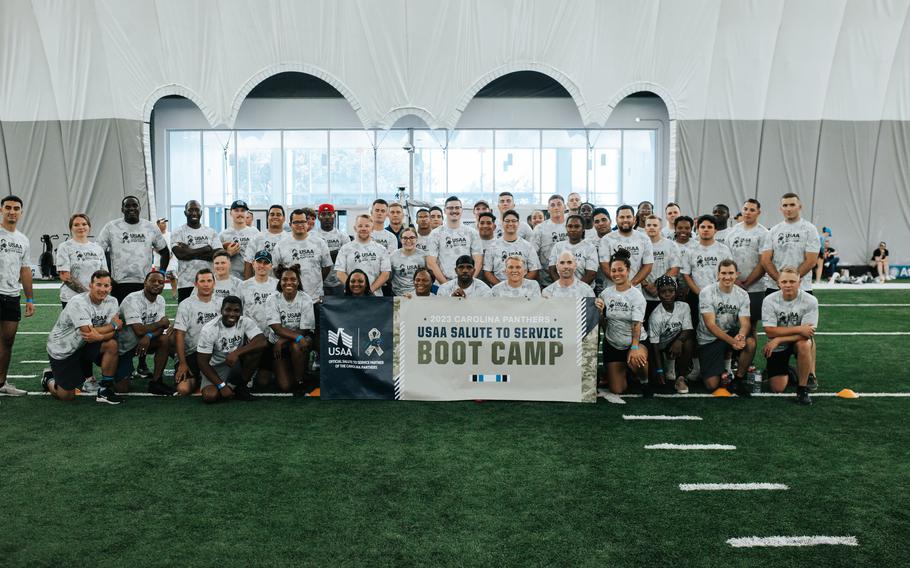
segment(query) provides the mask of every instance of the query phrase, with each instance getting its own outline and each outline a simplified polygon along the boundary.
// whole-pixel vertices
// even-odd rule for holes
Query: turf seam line
[[[662,443],[660,444],[653,444],[644,446],[645,449],[663,450],[718,450],[730,451],[738,449],[734,445],[714,444],[682,444]]]
[[[761,483],[703,483],[679,484],[679,489],[682,491],[741,491],[766,490],[790,490],[786,484],[759,482]]]
[[[747,537],[731,538],[726,541],[729,545],[735,548],[768,547],[795,547],[825,545],[835,545],[858,546],[858,542],[855,536],[840,536],[836,537],[828,536],[786,536],[754,537]]]
[[[683,415],[623,415],[623,420],[645,420],[668,421],[700,421],[703,419],[699,416]]]

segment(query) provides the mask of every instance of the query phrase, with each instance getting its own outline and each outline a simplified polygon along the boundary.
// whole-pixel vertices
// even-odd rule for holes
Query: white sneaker
[[[598,396],[603,398],[606,401],[613,404],[626,404],[626,401],[621,398],[620,396],[613,393],[606,389],[598,390]]]
[[[96,394],[99,388],[99,384],[94,377],[90,377],[85,380],[80,390],[84,393],[89,394]]]
[[[697,358],[693,362],[693,367],[690,373],[685,377],[689,382],[694,381],[698,379],[700,375],[700,364]]]
[[[11,396],[23,396],[27,394],[27,391],[20,389],[16,388],[13,384],[7,381],[0,388],[0,394],[3,394]]]

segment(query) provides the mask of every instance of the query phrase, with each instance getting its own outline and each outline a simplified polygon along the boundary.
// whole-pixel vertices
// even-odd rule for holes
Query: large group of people
[[[200,390],[204,402],[251,397],[259,388],[293,392],[313,387],[319,304],[326,295],[421,297],[593,298],[602,320],[603,388],[614,396],[634,389],[649,397],[664,384],[683,395],[695,380],[711,393],[721,388],[748,397],[747,377],[757,351],[756,328],[760,320],[769,339],[764,347],[771,391],[782,392],[795,381],[798,403],[811,404],[809,391],[816,387],[814,338],[819,308],[810,288],[821,245],[816,228],[801,216],[802,203],[795,193],[784,194],[778,203],[783,219],[769,230],[760,223],[761,203],[747,198],[734,225],[727,205],[717,204],[710,214],[687,216],[675,202],[667,205],[661,218],[649,202],[618,207],[614,213],[582,201],[578,194],[550,196],[545,214],[520,217],[510,192],[498,195],[498,214],[482,199],[473,205],[474,228],[462,222],[463,204],[457,196],[448,197],[443,205],[417,211],[410,225],[400,204],[376,198],[368,213],[355,217],[351,236],[337,229],[333,204],[293,209],[288,215],[281,204],[269,206],[265,230],[254,228],[248,205],[240,199],[230,204],[230,226],[219,233],[202,224],[202,206],[194,200],[184,206],[185,223],[165,238],[165,224],[142,219],[140,200],[129,195],[121,203],[122,217],[104,224],[95,243],[90,241],[91,219],[80,212],[70,218],[70,238],[56,250],[63,309],[48,338],[49,368],[42,386],[57,399],[71,400],[78,390],[96,393],[97,401],[117,405],[135,377],[149,378],[148,391],[158,395],[187,395]],[[19,292],[24,289],[26,317],[34,312],[27,239],[15,229],[22,212],[22,199],[9,195],[2,200],[0,268],[0,394],[23,394],[5,379],[20,314]],[[170,280],[179,300],[175,322],[165,315],[164,289]],[[174,366],[174,386],[165,382],[168,365]],[[102,372],[99,381],[93,377],[96,364]]]

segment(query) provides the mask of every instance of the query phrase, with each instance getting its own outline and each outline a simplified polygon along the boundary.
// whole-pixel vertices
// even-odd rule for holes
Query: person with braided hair
[[[662,375],[675,377],[674,387],[677,394],[688,394],[686,375],[695,352],[695,336],[689,308],[686,302],[677,301],[677,279],[671,276],[663,275],[658,278],[654,284],[660,301],[650,315],[648,322],[648,330],[650,342],[651,363],[659,382]]]

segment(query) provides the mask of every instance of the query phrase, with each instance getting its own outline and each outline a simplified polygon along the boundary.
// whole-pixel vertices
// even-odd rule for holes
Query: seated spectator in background
[[[369,297],[374,295],[370,293],[370,281],[368,276],[362,269],[354,269],[350,274],[346,280],[344,294],[345,296],[362,297]]]
[[[889,253],[885,242],[880,242],[878,248],[875,249],[872,254],[871,263],[876,273],[877,278],[882,282],[890,279],[889,268]]]
[[[796,267],[787,266],[780,269],[778,284],[780,289],[765,298],[762,308],[763,327],[768,339],[763,351],[767,361],[767,372],[772,392],[780,393],[784,391],[788,383],[789,375],[789,360],[792,354],[797,357],[797,400],[800,404],[807,405],[811,404],[809,393],[810,376],[815,365],[814,337],[819,317],[818,300],[806,291],[800,289],[800,278]]]
[[[816,282],[820,282],[823,277],[831,276],[831,274],[826,274],[824,270],[825,266],[825,255],[826,245],[832,234],[831,229],[827,227],[823,227],[820,237],[820,246],[819,255],[816,266],[815,279]]]
[[[474,277],[474,270],[475,266],[473,257],[469,255],[462,255],[456,261],[456,278],[448,281],[438,287],[436,296],[447,296],[467,298],[472,297],[489,297],[491,294],[489,286],[480,280]]]
[[[836,279],[838,272],[839,256],[830,239],[828,239],[825,243],[822,256],[819,258],[822,263],[822,278],[831,278],[833,283]]]

